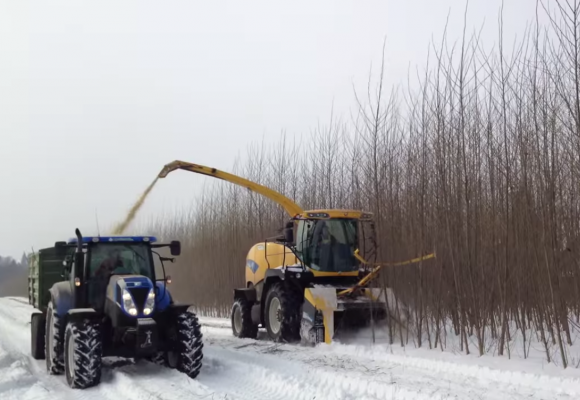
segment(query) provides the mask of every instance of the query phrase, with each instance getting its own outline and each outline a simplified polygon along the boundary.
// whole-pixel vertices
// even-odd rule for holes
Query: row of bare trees
[[[406,330],[390,325],[391,342],[443,348],[450,334],[459,339],[462,351],[483,354],[492,350],[509,356],[514,337],[519,336],[524,356],[528,356],[530,341],[541,342],[547,358],[566,367],[580,313],[580,1],[550,1],[552,9],[538,2],[538,13],[549,15],[550,26],[533,25],[517,45],[506,47],[500,25],[498,44],[491,50],[485,50],[478,32],[452,45],[444,41],[432,47],[429,65],[418,77],[417,90],[386,91],[381,80],[365,99],[356,96],[358,115],[351,121],[332,120],[306,138],[282,136],[278,144],[269,148],[263,145],[250,148],[244,160],[231,167],[233,172],[284,193],[305,208],[363,208],[375,213],[380,260],[401,260],[435,250],[438,258],[420,265],[390,269],[381,277],[397,295],[397,315],[406,314]],[[180,262],[188,265],[174,271],[176,288],[183,299],[194,301],[206,314],[229,316],[233,288],[242,285],[246,252],[252,244],[274,234],[285,222],[284,210],[264,198],[228,183],[210,182],[193,207],[173,219],[153,223],[159,234],[182,238],[185,253]]]

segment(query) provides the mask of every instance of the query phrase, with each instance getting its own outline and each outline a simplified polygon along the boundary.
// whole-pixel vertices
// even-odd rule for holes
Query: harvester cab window
[[[356,221],[347,219],[337,219],[335,220],[325,220],[309,221],[311,227],[306,234],[308,245],[303,244],[302,251],[305,262],[312,269],[324,272],[344,272],[355,271],[358,267],[356,260],[354,257],[354,252],[357,242],[357,228]]]
[[[296,250],[299,256],[304,263],[308,265],[308,256],[309,244],[311,240],[313,234],[314,228],[314,221],[304,220],[300,220],[297,227],[296,244]]]

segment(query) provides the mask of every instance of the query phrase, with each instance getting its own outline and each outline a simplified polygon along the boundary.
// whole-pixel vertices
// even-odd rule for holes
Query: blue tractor
[[[158,244],[155,237],[116,236],[108,237],[83,237],[77,228],[76,237],[66,242],[57,242],[54,247],[40,252],[38,267],[39,281],[50,281],[50,277],[43,277],[43,271],[54,274],[54,265],[60,263],[62,276],[46,293],[39,292],[33,303],[40,312],[33,313],[31,322],[32,356],[38,359],[45,358],[48,374],[65,374],[69,387],[83,389],[100,384],[102,358],[109,356],[144,359],[175,369],[194,379],[199,374],[202,364],[202,335],[198,319],[187,304],[175,304],[166,286],[171,280],[165,276],[164,260],[173,262],[173,258],[163,257],[153,249],[169,246],[172,257],[181,253],[180,242],[176,241],[166,244]],[[158,256],[163,270],[163,277],[156,277],[153,253]]]

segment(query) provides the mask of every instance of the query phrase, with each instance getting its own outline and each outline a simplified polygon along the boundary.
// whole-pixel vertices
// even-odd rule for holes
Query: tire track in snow
[[[145,398],[167,399],[178,400],[188,400],[193,398],[216,399],[232,399],[226,395],[205,386],[197,380],[193,380],[179,372],[144,361],[141,361],[134,364],[119,368],[115,373],[103,380],[102,389],[118,397],[122,395],[129,399],[136,400],[141,400]]]
[[[302,400],[313,399],[353,400],[358,399],[372,400],[377,399],[413,399],[417,400],[428,399],[439,399],[430,393],[423,395],[414,390],[409,390],[392,381],[386,376],[374,375],[371,380],[363,378],[357,374],[346,373],[338,371],[328,371],[302,363],[292,362],[273,355],[241,352],[217,346],[208,346],[207,357],[211,366],[212,371],[204,376],[203,381],[210,386],[220,384],[223,391],[238,395],[240,399],[264,399],[281,398]],[[243,398],[239,393],[244,393]]]
[[[204,365],[200,374],[194,381],[181,373],[143,361],[134,364],[130,362],[112,363],[108,357],[104,361],[103,378],[100,386],[82,391],[70,389],[62,376],[50,376],[45,373],[44,361],[34,360],[30,355],[30,314],[33,308],[24,301],[0,298],[0,389],[0,398],[9,400],[48,399],[54,397],[67,400],[120,399],[134,400],[151,399],[221,399],[256,400],[277,398],[292,399],[372,400],[379,399],[415,400],[430,399],[542,399],[571,398],[558,393],[558,388],[539,390],[507,384],[487,376],[467,377],[452,369],[448,371],[423,368],[419,365],[408,364],[387,356],[367,357],[327,348],[310,348],[288,345],[279,345],[266,341],[233,338],[229,329],[204,327]]]
[[[577,398],[572,394],[563,392],[558,386],[534,387],[494,379],[494,375],[473,377],[461,375],[458,370],[461,365],[454,365],[458,368],[432,370],[413,363],[405,364],[397,356],[392,363],[387,355],[383,358],[357,357],[334,351],[330,348],[309,348],[293,345],[277,345],[270,342],[234,338],[228,331],[205,327],[204,334],[211,343],[210,349],[222,348],[223,352],[219,357],[224,359],[240,357],[243,362],[267,366],[272,373],[285,361],[291,365],[302,365],[301,372],[308,371],[310,375],[306,380],[312,380],[314,375],[322,388],[340,388],[335,398],[351,398],[442,399],[566,399]],[[272,349],[276,350],[277,355],[268,354]],[[291,375],[296,377],[296,372],[292,371]],[[287,367],[282,367],[283,374]],[[326,398],[324,394],[320,398]]]

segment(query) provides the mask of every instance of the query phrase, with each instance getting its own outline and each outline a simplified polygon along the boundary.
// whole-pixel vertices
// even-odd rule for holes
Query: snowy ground
[[[240,340],[232,337],[228,321],[217,319],[204,319],[204,366],[197,380],[191,380],[184,375],[146,362],[133,363],[129,360],[114,360],[105,364],[102,383],[97,387],[82,391],[69,389],[63,376],[50,376],[46,374],[44,361],[33,360],[30,355],[30,314],[32,309],[24,298],[0,298],[0,400],[101,399],[281,399],[475,399],[580,399],[580,371],[575,369],[564,370],[527,361],[507,361],[492,357],[471,357],[442,353],[431,350],[396,351],[385,346],[353,345],[323,345],[313,349],[297,346],[275,344],[265,340]]]

